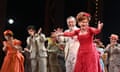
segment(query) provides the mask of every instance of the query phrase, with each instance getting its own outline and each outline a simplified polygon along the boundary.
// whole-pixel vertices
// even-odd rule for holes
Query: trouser
[[[32,72],[47,72],[47,57],[37,57],[39,58],[31,59],[31,64]]]
[[[29,59],[25,59],[25,63],[24,61],[25,65],[25,72],[32,72],[31,69],[31,60]]]
[[[69,54],[65,62],[66,66],[66,72],[73,72],[74,71],[74,67],[76,62],[76,58],[75,55]]]
[[[62,72],[66,72],[65,63],[65,61],[64,56],[60,56],[58,55],[57,59],[58,57],[58,63],[59,63],[62,70]]]

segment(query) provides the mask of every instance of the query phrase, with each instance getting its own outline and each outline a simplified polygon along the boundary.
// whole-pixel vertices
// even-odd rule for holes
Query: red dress
[[[5,57],[4,60],[2,67],[0,72],[24,72],[24,58],[22,54],[16,49],[11,46],[10,43],[9,43],[6,41],[3,42],[6,43],[7,47],[7,51],[5,52],[7,52]],[[14,45],[19,44],[20,46],[21,42],[20,41],[15,39],[13,42]]]
[[[102,72],[100,68],[99,57],[99,55],[93,43],[93,39],[94,35],[99,33],[100,31],[100,30],[90,27],[89,26],[87,34],[82,35],[80,34],[80,30],[78,30],[72,33],[65,32],[64,35],[66,36],[70,36],[77,35],[78,37],[79,43],[80,41],[80,46],[78,50],[77,58],[74,70],[74,72]]]

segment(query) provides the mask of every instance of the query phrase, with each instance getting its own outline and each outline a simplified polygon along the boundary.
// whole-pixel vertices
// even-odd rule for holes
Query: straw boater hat
[[[119,38],[119,36],[115,34],[110,34],[112,35],[108,38],[113,39],[114,39],[118,40]]]

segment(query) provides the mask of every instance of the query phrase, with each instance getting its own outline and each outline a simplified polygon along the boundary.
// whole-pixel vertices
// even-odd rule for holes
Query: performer
[[[13,36],[13,32],[10,30],[5,30],[4,32],[4,36],[6,40],[7,41],[3,41],[3,46],[4,44],[3,51],[7,52],[6,53],[6,56],[5,56],[3,64],[0,72],[24,72],[24,58],[22,54],[20,52],[21,48],[22,49],[21,45],[21,41],[17,39],[16,40]]]
[[[47,72],[47,52],[45,51],[47,51],[45,47],[45,42],[46,38],[44,34],[42,33],[41,32],[41,27],[38,32],[37,34],[35,27],[33,25],[29,25],[27,28],[28,32],[30,36],[28,37],[27,38],[27,48],[23,48],[26,49],[24,50],[30,52],[31,66],[32,72]]]
[[[46,38],[48,39],[48,44],[47,48],[48,54],[48,67],[50,72],[62,72],[62,68],[60,66],[57,55],[58,55],[59,49],[59,44],[57,43],[57,39],[55,33],[53,32],[52,31],[50,37]]]
[[[79,49],[78,50],[77,58],[74,70],[74,72],[101,72],[99,61],[99,56],[98,52],[95,47],[93,41],[93,39],[94,35],[100,33],[101,30],[103,26],[103,23],[98,22],[98,26],[99,27],[95,28],[89,26],[90,17],[91,17],[89,13],[84,12],[80,12],[79,14],[78,12],[76,19],[77,17],[78,26],[79,24],[80,28],[81,29],[70,32],[58,33],[58,35],[70,36],[71,37],[75,35],[77,35],[80,45]]]
[[[65,41],[66,43],[64,51],[65,53],[65,62],[66,68],[66,72],[73,72],[76,61],[76,59],[77,55],[76,57],[79,46],[79,42],[77,38],[77,36],[73,36],[75,37],[65,37]],[[64,31],[66,32],[69,32],[80,29],[76,26],[76,21],[75,17],[71,16],[67,18],[67,21],[68,29]]]
[[[94,42],[97,49],[100,54],[100,63],[102,70],[102,72],[105,72],[105,68],[103,60],[104,50],[105,46],[103,44],[100,39],[94,39]]]
[[[108,44],[105,50],[108,54],[108,62],[107,60],[108,64],[108,72],[120,72],[120,44],[117,42],[119,38],[117,34],[111,34],[110,39],[110,44]]]
[[[56,38],[56,42],[58,46],[57,56],[59,65],[60,65],[61,70],[62,68],[61,72],[66,72],[65,63],[65,55],[64,51],[65,45],[65,40],[64,36],[57,36],[55,32],[53,32],[54,37]],[[63,32],[63,29],[59,27],[57,29],[53,29],[55,30]]]

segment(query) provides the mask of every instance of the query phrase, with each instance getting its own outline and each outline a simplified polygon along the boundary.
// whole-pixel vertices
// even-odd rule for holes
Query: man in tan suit
[[[29,52],[30,52],[31,65],[32,71],[33,72],[47,72],[47,51],[45,47],[45,39],[46,41],[45,35],[41,33],[41,28],[37,34],[36,31],[34,27],[35,26],[30,25],[30,27],[29,25],[27,29],[30,36],[28,37],[27,38],[27,47],[29,47],[24,49]]]

